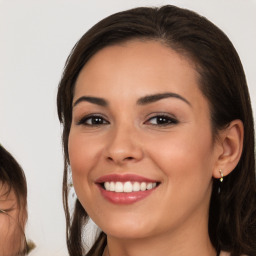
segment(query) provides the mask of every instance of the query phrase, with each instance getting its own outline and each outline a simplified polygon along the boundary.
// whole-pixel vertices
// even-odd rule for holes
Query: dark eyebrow
[[[162,99],[168,98],[171,97],[179,99],[183,101],[189,105],[190,107],[191,105],[191,103],[186,99],[178,94],[174,93],[167,92],[169,93],[163,93],[151,95],[146,96],[139,99],[138,98],[137,104],[139,105],[143,105],[153,103]]]
[[[88,96],[83,96],[79,98],[74,102],[73,107],[74,107],[79,104],[79,103],[84,101],[92,103],[98,105],[103,106],[107,106],[108,104],[108,103],[105,99],[96,97]]]

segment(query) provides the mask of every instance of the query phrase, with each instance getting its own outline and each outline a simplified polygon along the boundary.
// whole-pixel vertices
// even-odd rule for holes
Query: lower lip
[[[125,192],[120,193],[116,192],[108,191],[104,189],[99,185],[98,186],[100,190],[100,191],[104,198],[112,203],[117,204],[131,204],[141,200],[149,196],[156,188],[144,191],[132,192],[127,193]]]

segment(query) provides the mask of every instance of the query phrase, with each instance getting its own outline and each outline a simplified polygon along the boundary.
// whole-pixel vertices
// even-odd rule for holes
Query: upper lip
[[[101,183],[114,181],[113,182],[121,181],[120,182],[132,181],[135,182],[149,182],[147,183],[154,182],[158,182],[157,180],[153,180],[145,177],[134,174],[126,174],[122,175],[118,174],[108,174],[110,175],[106,175],[99,177],[100,178],[96,179],[96,183]]]

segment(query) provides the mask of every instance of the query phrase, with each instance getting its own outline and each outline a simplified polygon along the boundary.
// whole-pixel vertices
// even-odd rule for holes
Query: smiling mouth
[[[117,182],[113,181],[106,181],[108,182],[100,183],[101,187],[107,191],[109,191],[119,193],[125,193],[138,192],[142,191],[151,190],[158,186],[160,184],[157,182],[136,182],[128,181],[124,182],[118,181]]]
[[[137,175],[133,174],[119,175],[121,174],[112,174],[106,175],[101,177],[97,179],[95,183],[98,187],[103,197],[110,202],[116,204],[132,204],[143,199],[147,197],[157,189],[161,182]]]

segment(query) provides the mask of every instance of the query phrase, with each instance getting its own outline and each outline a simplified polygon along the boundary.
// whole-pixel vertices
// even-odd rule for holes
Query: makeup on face
[[[111,175],[107,175],[103,176],[96,180],[96,184],[98,185],[101,192],[104,198],[105,198],[111,202],[117,204],[131,204],[136,202],[150,195],[151,192],[160,184],[158,181],[149,179],[141,176],[129,174],[123,175],[113,174]]]
[[[202,221],[202,216],[207,216],[209,202],[211,193],[212,171],[214,164],[214,149],[212,139],[209,109],[208,103],[198,87],[197,73],[191,63],[177,53],[157,42],[140,42],[134,41],[126,44],[107,47],[95,54],[84,67],[78,77],[74,93],[72,117],[72,123],[69,136],[68,149],[74,187],[79,200],[95,223],[107,234],[129,238],[149,236],[158,233],[174,230],[177,224],[189,226],[193,222]],[[207,228],[207,219],[204,224]]]

